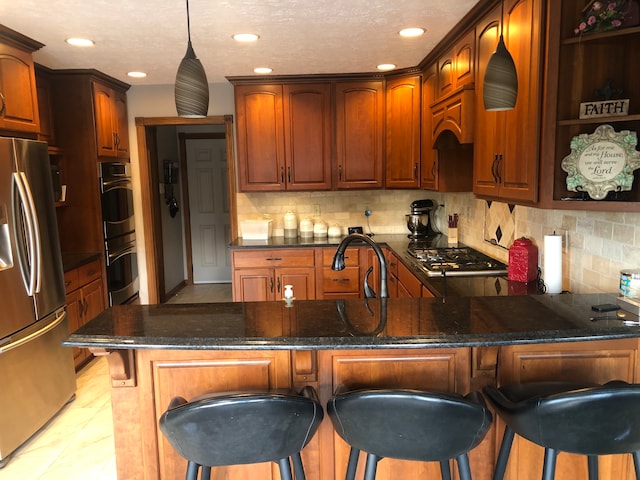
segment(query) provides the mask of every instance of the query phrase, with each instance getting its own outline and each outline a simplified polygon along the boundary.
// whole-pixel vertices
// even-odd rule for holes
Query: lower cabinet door
[[[456,349],[447,349],[417,350],[322,351],[318,352],[319,373],[324,376],[320,379],[320,393],[321,401],[324,406],[338,386],[344,385],[351,389],[372,387],[387,388],[431,389],[456,392],[466,394],[469,390],[469,382],[470,350],[462,348]],[[440,478],[439,462],[424,462],[397,460],[386,458],[379,462],[376,480],[416,480],[430,478]],[[330,420],[322,424],[321,441],[325,447],[333,446],[334,473],[326,478],[341,479],[345,477],[350,448],[333,430]],[[364,478],[365,455],[361,453],[356,478]],[[472,471],[477,460],[472,457],[471,462]]]
[[[273,300],[275,287],[273,275],[273,270],[268,268],[257,268],[253,269],[237,269],[234,271],[233,292],[233,297],[234,301],[262,301]]]

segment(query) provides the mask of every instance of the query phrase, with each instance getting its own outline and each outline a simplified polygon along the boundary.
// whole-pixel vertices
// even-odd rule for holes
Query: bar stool
[[[187,402],[183,397],[175,397],[159,420],[160,429],[174,449],[188,461],[186,480],[196,480],[202,466],[202,480],[209,480],[212,467],[258,463],[272,461],[279,464],[281,480],[292,480],[290,457],[294,467],[296,480],[304,480],[305,476],[300,453],[314,435],[324,415],[315,391],[312,387],[306,387],[298,394],[286,392],[230,393],[204,395]]]
[[[351,447],[347,469],[346,480],[354,480],[360,451],[367,452],[364,480],[375,480],[378,461],[385,457],[404,460],[439,461],[443,480],[450,480],[449,459],[456,458],[461,480],[472,480],[467,453],[481,442],[492,422],[492,415],[480,394],[475,391],[464,397],[458,394],[402,389],[370,389],[347,391],[340,390],[328,401],[327,410],[335,430]]]
[[[503,480],[513,440],[515,433],[545,449],[542,480],[553,480],[555,476],[556,459],[559,452],[563,451],[587,456],[589,480],[598,480],[598,455],[631,453],[634,461],[636,479],[640,480],[640,385],[615,380],[604,385],[563,382],[540,382],[510,385],[499,388],[486,386],[483,391],[506,424],[505,430],[494,474],[494,480]]]

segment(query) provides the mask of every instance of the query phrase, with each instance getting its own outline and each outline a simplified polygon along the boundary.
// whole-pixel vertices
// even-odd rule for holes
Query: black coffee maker
[[[410,213],[405,215],[408,229],[411,233],[407,236],[413,239],[429,237],[437,234],[431,224],[431,214],[433,210],[437,208],[437,204],[433,200],[427,199],[422,200],[417,200],[411,203],[410,208]]]

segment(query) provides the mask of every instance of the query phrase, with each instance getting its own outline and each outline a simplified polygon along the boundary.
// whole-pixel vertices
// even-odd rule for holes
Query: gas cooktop
[[[410,256],[416,259],[417,263],[425,272],[429,276],[460,276],[483,275],[503,275],[507,274],[507,266],[503,263],[488,256],[472,248],[464,246],[454,247],[432,248],[426,246],[422,246],[418,242],[409,244],[407,251]]]

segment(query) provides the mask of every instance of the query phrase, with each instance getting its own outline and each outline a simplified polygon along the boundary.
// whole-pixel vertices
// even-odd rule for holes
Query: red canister
[[[528,282],[536,280],[537,274],[538,248],[528,239],[523,237],[514,241],[509,250],[508,275],[509,280],[524,282]]]

